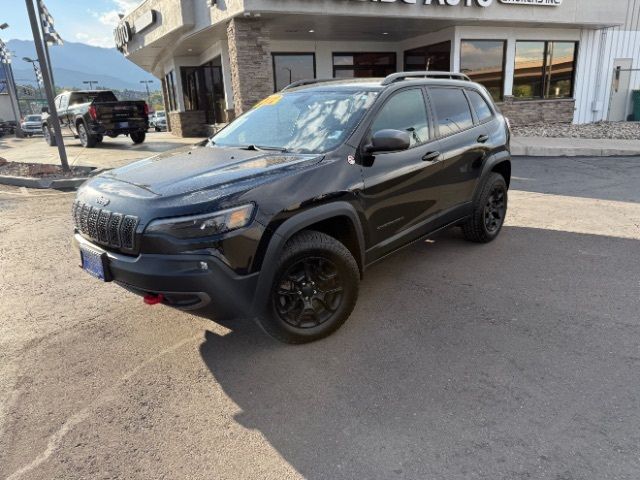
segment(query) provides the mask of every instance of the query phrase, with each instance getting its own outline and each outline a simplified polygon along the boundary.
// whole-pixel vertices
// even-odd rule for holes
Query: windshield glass
[[[306,92],[302,91],[283,94],[275,94],[265,99],[221,131],[212,138],[215,146],[230,147],[254,147],[258,149],[275,149],[300,153],[321,153],[329,151],[340,145],[353,130],[376,97],[376,92],[332,92],[322,91]]]
[[[37,122],[41,121],[41,116],[39,115],[28,115],[30,116],[26,116],[25,121],[30,122]]]
[[[156,114],[156,116],[160,118],[164,118],[165,116],[165,112],[163,111],[158,111]]]

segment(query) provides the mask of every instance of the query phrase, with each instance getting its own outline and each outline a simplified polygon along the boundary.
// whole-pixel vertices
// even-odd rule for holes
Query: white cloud
[[[120,13],[124,13],[126,14],[130,12],[141,3],[143,3],[139,0],[113,0],[113,1],[117,6],[119,10]]]
[[[112,11],[103,12],[102,14],[98,14],[98,20],[104,25],[115,28],[119,24],[120,19],[116,10],[110,10]]]
[[[87,44],[93,46],[105,48],[114,48],[114,40],[112,36],[92,36],[84,32],[80,32],[75,35],[76,39],[82,43]]]

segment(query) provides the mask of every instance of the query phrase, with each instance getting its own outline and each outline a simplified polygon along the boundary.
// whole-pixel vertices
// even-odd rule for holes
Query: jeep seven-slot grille
[[[111,212],[109,210],[93,207],[77,200],[73,205],[73,212],[74,222],[77,230],[85,236],[89,237],[97,243],[117,249],[128,250],[133,250],[135,245],[135,234],[139,219],[135,216],[127,215]]]

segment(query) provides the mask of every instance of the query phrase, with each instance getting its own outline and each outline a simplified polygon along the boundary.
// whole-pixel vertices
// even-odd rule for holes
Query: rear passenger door
[[[459,87],[439,86],[428,87],[429,98],[435,119],[436,132],[443,156],[442,163],[442,173],[445,185],[442,191],[442,198],[443,208],[454,217],[458,217],[466,212],[469,207],[482,169],[482,165],[488,151],[487,142],[489,138],[484,124],[479,122],[472,110],[465,90]]]

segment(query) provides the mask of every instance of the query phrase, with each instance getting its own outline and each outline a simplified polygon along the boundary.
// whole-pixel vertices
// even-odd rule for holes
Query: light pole
[[[43,97],[41,85],[42,85],[42,77],[41,70],[39,66],[39,60],[35,59],[31,59],[30,57],[23,57],[23,61],[27,62],[32,64],[38,90],[39,97],[38,101],[42,101]]]
[[[139,82],[145,84],[147,96],[147,102],[151,108],[151,103],[149,87],[148,85],[154,82],[151,80],[142,80]]]
[[[91,91],[92,89],[93,91],[93,84],[97,84],[99,83],[98,81],[88,80],[87,81],[83,81],[83,84],[88,84]]]
[[[5,70],[6,77],[5,79],[10,98],[11,107],[16,121],[16,137],[21,138],[23,137],[23,133],[21,129],[21,115],[19,101],[12,69],[11,64],[11,55],[6,49],[4,42],[0,38],[0,65],[2,65]],[[0,25],[0,31],[10,27],[6,22],[1,24]]]

